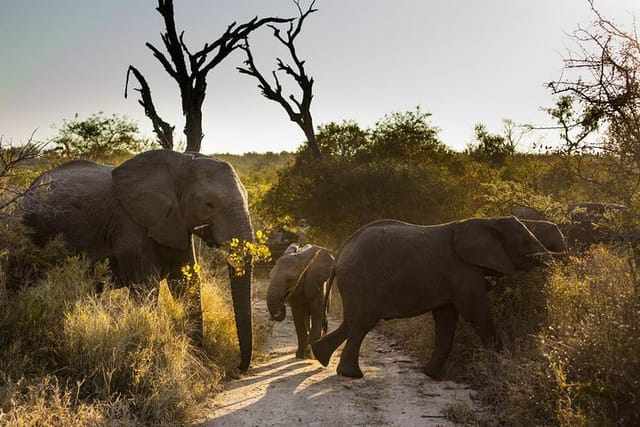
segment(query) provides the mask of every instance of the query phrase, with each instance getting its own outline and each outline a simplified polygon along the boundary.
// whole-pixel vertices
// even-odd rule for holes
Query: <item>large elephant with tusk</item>
[[[191,241],[191,234],[199,236],[210,246],[220,246],[234,238],[253,242],[253,229],[248,210],[247,193],[234,169],[227,163],[198,154],[184,154],[168,150],[152,150],[135,156],[116,167],[80,160],[70,161],[46,172],[34,181],[22,202],[23,222],[33,230],[32,238],[39,244],[44,244],[58,234],[62,234],[69,248],[76,253],[84,252],[93,261],[108,260],[116,285],[127,286],[147,283],[161,277],[181,279],[181,267],[194,262]],[[229,269],[232,296],[240,349],[240,368],[243,372],[249,367],[252,351],[251,282],[252,278],[251,261],[246,259],[245,275],[237,276],[232,268]],[[202,339],[202,316],[199,289],[195,306],[196,337]],[[169,280],[172,293],[180,293],[179,280]]]

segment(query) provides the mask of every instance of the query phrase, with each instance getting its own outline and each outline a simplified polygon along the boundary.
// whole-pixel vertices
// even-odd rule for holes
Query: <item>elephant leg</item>
[[[182,271],[182,267],[187,266],[193,267],[194,261],[192,257],[192,252],[190,249],[185,251],[177,251],[171,250],[159,251],[160,264],[164,266],[167,275],[166,279],[168,288],[173,298],[182,302],[185,306],[186,316],[189,321],[189,335],[193,340],[195,345],[202,349],[204,342],[202,301],[201,294],[201,280],[197,273],[193,273],[189,281]]]
[[[441,378],[444,365],[453,345],[455,330],[457,325],[458,311],[450,304],[431,311],[435,322],[435,346],[430,359],[423,371],[427,375],[433,379],[437,379]]]
[[[495,329],[490,312],[488,300],[486,291],[478,291],[461,301],[454,301],[454,306],[460,313],[464,319],[472,325],[480,337],[484,345],[487,347],[494,345],[500,346],[496,338],[496,334]]]
[[[348,331],[348,325],[343,321],[336,330],[328,334],[320,340],[312,343],[311,346],[314,356],[325,368],[329,363],[331,356],[337,348],[340,345],[347,339]]]
[[[309,336],[310,342],[317,341],[325,335],[327,331],[326,329],[327,325],[325,310],[324,305],[324,299],[321,297],[310,301],[311,327]]]
[[[309,332],[310,316],[308,307],[306,303],[291,303],[291,309],[295,327],[298,341],[298,348],[296,352],[296,357],[302,359],[311,357],[311,352],[309,346]]]
[[[339,375],[355,378],[362,378],[363,374],[359,366],[359,353],[362,342],[368,332],[375,326],[379,319],[375,318],[366,317],[364,318],[359,318],[354,321],[349,323],[349,328],[346,345],[342,352],[337,369]]]

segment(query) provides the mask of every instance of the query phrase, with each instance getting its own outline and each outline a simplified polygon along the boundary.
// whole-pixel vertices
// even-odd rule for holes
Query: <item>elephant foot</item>
[[[328,366],[331,356],[334,352],[329,350],[327,345],[321,340],[315,342],[311,344],[311,348],[314,356],[324,367]]]
[[[310,347],[306,346],[305,348],[301,349],[299,348],[296,352],[296,358],[303,359],[312,359],[314,358]]]
[[[363,374],[359,367],[360,366],[354,365],[356,366],[351,366],[340,363],[337,368],[337,373],[342,376],[354,378],[362,378]]]
[[[426,366],[423,370],[424,374],[430,377],[431,379],[436,380],[441,380],[442,378],[443,368],[442,366],[436,367],[429,363]]]

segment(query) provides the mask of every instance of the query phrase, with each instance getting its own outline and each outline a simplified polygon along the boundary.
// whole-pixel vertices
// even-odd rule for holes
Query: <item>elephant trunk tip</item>
[[[286,310],[284,305],[283,305],[277,310],[270,310],[271,314],[271,320],[279,322],[284,320],[286,317]]]

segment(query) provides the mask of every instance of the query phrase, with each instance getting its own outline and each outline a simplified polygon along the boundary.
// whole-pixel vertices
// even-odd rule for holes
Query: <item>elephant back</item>
[[[23,215],[23,223],[33,229],[35,242],[42,244],[59,234],[63,234],[66,242],[72,251],[87,251],[90,257],[98,257],[91,245],[101,231],[102,218],[111,211],[108,207],[110,201],[115,202],[111,194],[111,167],[84,160],[76,160],[64,164],[44,173],[32,183],[20,205]],[[91,230],[88,238],[87,230]]]

